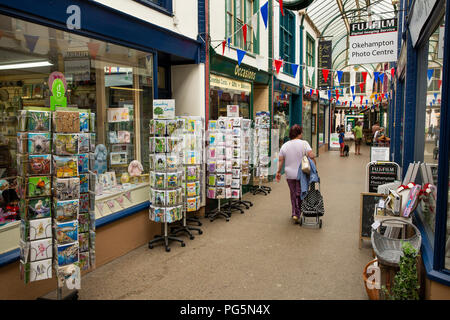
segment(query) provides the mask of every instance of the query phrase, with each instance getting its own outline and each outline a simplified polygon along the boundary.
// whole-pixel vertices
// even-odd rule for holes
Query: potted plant
[[[390,292],[383,285],[383,290],[388,300],[419,300],[419,291],[418,291],[420,287],[418,279],[417,266],[417,250],[408,242],[403,242],[402,247],[403,256],[400,259],[399,265],[400,269],[395,276],[394,280],[394,284]]]

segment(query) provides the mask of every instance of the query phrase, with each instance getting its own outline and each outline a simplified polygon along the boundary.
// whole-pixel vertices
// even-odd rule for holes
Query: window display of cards
[[[73,155],[78,154],[79,150],[79,138],[78,134],[70,133],[69,134],[65,133],[55,133],[53,136],[53,142],[55,149],[55,154],[60,156],[69,155]]]

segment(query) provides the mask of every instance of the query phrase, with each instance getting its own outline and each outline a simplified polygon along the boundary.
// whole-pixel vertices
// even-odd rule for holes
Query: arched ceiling
[[[393,3],[399,2],[394,0],[316,0],[306,8],[306,12],[320,32],[324,40],[331,40],[333,47],[333,64],[332,68],[335,70],[341,70],[347,66],[348,56],[348,39],[350,23],[362,21],[377,20],[392,18],[396,16],[396,7]],[[374,70],[376,65],[364,65],[364,69]]]

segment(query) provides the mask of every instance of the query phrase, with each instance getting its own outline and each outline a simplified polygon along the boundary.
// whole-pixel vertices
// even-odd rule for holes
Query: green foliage
[[[153,112],[154,112],[155,115],[161,115],[165,112],[164,111],[162,108],[158,107],[156,107]]]
[[[396,275],[394,279],[394,284],[390,293],[383,285],[383,291],[388,299],[393,300],[419,300],[419,295],[418,290],[420,287],[418,280],[417,265],[417,251],[411,244],[407,242],[403,242],[402,247],[403,255],[400,259],[399,265],[400,269]]]

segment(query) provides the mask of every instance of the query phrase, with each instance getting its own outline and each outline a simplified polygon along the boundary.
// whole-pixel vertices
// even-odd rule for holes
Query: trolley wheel
[[[195,238],[192,234],[192,236],[190,236],[190,240],[193,240]]]
[[[229,222],[229,218],[226,218],[226,222]]]
[[[302,226],[302,225],[303,221],[302,223],[303,219],[302,216],[299,220],[299,225]]]
[[[181,247],[185,247],[185,243],[183,241],[181,244]]]
[[[250,203],[250,207],[254,206],[253,205],[253,203]]]
[[[320,220],[319,223],[319,228],[322,228],[322,220]]]
[[[201,230],[199,230],[199,235],[202,235],[203,233],[203,231]]]
[[[166,252],[170,252],[170,247],[167,247],[165,248]]]
[[[149,249],[153,249],[153,245],[151,244],[148,245]]]

